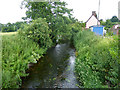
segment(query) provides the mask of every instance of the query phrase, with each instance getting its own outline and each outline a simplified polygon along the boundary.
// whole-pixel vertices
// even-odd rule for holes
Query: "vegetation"
[[[58,1],[60,2],[36,2],[38,3],[34,2],[26,2],[26,0],[24,0],[22,4],[22,8],[23,7],[27,8],[26,15],[27,16],[22,18],[25,19],[29,19],[34,20],[40,18],[38,17],[45,18],[46,18],[46,23],[47,21],[50,30],[52,31],[50,35],[51,38],[53,43],[56,43],[56,41],[58,38],[58,36],[62,37],[66,37],[64,38],[68,37],[68,39],[69,39],[71,35],[70,32],[71,29],[67,26],[69,26],[69,22],[70,24],[72,19],[74,22],[74,20],[71,16],[71,11],[72,11],[71,9],[67,9],[66,6],[67,4],[64,2]],[[65,15],[66,13],[67,17],[63,15]]]
[[[2,38],[0,34],[0,73],[1,71],[0,76],[0,90],[2,87]],[[1,31],[0,30],[0,32],[1,32]]]
[[[2,76],[3,81],[2,86],[4,88],[16,88],[20,86],[21,84],[21,77],[28,75],[24,71],[28,69],[28,64],[31,63],[37,63],[37,61],[46,51],[53,43],[55,43],[58,37],[58,36],[63,37],[66,39],[70,39],[71,33],[71,28],[69,28],[69,24],[71,23],[71,20],[67,17],[62,14],[69,13],[69,15],[71,10],[65,8],[66,3],[64,2],[41,2],[37,3],[33,2],[28,2],[24,4],[26,5],[25,6],[28,10],[26,13],[27,18],[32,20],[27,24],[25,23],[17,23],[13,24],[9,23],[5,25],[0,25],[2,32],[10,32],[15,31],[19,29],[19,33],[18,34],[5,36],[3,35],[2,41],[3,45],[2,64],[3,69],[2,72],[3,78]]]
[[[114,35],[113,34],[113,26],[117,24],[120,24],[120,22],[116,16],[114,16],[110,19],[106,19],[108,20],[104,21],[101,19],[100,21],[101,25],[105,26],[105,30],[107,30],[107,34],[110,36]]]
[[[22,36],[27,37],[33,40],[33,41],[38,43],[40,47],[44,48],[45,49],[49,49],[47,48],[51,47],[52,43],[52,39],[51,41],[50,36],[51,31],[49,29],[48,24],[45,19],[39,18],[35,20],[34,20],[29,24],[24,26],[24,28],[19,30],[19,34]]]
[[[113,34],[112,30],[113,28],[112,27],[117,24],[120,24],[120,22],[118,18],[116,17],[118,16],[114,16],[110,19],[106,19],[108,20],[104,21],[101,19],[100,21],[101,25],[105,26],[105,30],[107,30],[108,35],[112,36]]]
[[[45,53],[45,50],[44,49],[39,47],[39,45],[26,37],[23,37],[17,34],[13,35],[6,35],[1,38],[3,38],[2,41],[3,50],[2,53],[2,69],[3,67],[2,74],[2,82],[3,80],[2,87],[5,88],[17,88],[21,85],[21,81],[20,77],[26,76],[29,75],[25,73],[25,70],[29,69],[28,68],[28,64],[31,63],[36,63],[39,58],[42,57],[43,53]]]
[[[71,12],[72,10],[66,8],[67,3],[63,2],[26,2],[26,0],[21,4],[27,8],[26,15],[26,17],[23,17],[24,20],[29,19],[29,23],[23,22],[18,22],[13,24],[9,23],[5,25],[1,24],[0,25],[0,30],[3,32],[10,32],[19,30],[18,31],[18,35],[17,33],[13,35],[12,34],[4,35],[2,33],[2,42],[3,46],[2,53],[2,80],[3,78],[2,87],[5,88],[18,88],[21,84],[21,77],[27,76],[26,72],[25,72],[28,68],[28,64],[31,63],[37,63],[37,60],[39,60],[47,50],[47,49],[56,44],[56,40],[72,40],[76,49],[76,72],[77,72],[79,76],[79,80],[83,85],[86,88],[117,87],[118,85],[118,69],[117,67],[120,63],[117,51],[118,51],[118,44],[117,37],[111,38],[106,38],[104,39],[98,36],[95,36],[93,32],[87,31],[83,31],[81,30],[85,27],[85,23],[81,22],[79,22],[74,18],[72,18]],[[104,23],[101,19],[102,25],[105,25],[107,30],[112,27],[115,17],[111,20],[108,20]],[[64,15],[67,14],[67,16]]]
[[[119,18],[118,20],[117,16],[113,16],[111,19],[111,22],[119,22]]]
[[[10,23],[4,24],[0,24],[0,30],[3,32],[14,32],[21,28],[22,28],[22,24],[25,24],[25,22],[18,22],[14,23]]]
[[[76,33],[78,34],[74,36],[74,43],[76,50],[76,67],[75,65],[76,72],[79,76],[79,80],[85,88],[97,88],[114,87],[118,87],[118,66],[120,63],[118,55],[118,45],[117,36],[116,36],[113,38],[102,38],[98,36],[94,35],[94,33],[89,31],[79,31],[79,33]]]
[[[21,81],[20,77],[22,77],[27,75],[29,75],[25,73],[25,69],[26,71],[28,68],[28,64],[31,63],[37,63],[37,59],[38,61],[50,46],[51,48],[52,42],[52,41],[49,36],[50,34],[50,30],[48,30],[48,25],[45,20],[45,19],[40,18],[36,20],[33,20],[30,24],[22,26],[24,27],[23,29],[19,29],[19,33],[14,35],[3,35],[3,40],[2,38],[3,48],[2,61],[3,72],[2,70],[3,76],[3,88],[16,88],[20,86],[21,85]]]

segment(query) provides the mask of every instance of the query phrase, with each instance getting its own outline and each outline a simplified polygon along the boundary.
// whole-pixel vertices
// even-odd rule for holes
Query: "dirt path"
[[[0,32],[0,35],[6,35],[17,34],[19,32],[6,32],[4,33]]]

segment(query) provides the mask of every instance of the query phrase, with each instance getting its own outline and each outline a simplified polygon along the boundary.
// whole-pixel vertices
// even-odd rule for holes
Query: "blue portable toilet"
[[[91,31],[92,31],[97,35],[102,35],[103,37],[104,26],[98,25],[94,26],[91,26]]]

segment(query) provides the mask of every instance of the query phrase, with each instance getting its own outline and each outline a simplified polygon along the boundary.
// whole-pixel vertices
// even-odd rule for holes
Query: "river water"
[[[71,47],[69,43],[65,43],[63,44],[58,44],[54,47],[49,49],[47,53],[44,57],[45,58],[41,58],[39,62],[30,67],[29,71],[28,69],[29,74],[30,75],[26,77],[25,79],[24,77],[22,84],[22,88],[78,88],[78,82],[76,78],[76,76],[74,72],[75,58],[75,49],[72,47]]]

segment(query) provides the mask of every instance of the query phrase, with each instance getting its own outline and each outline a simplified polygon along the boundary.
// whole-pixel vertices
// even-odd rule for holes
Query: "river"
[[[54,47],[49,49],[44,57],[40,59],[40,61],[36,64],[35,64],[29,68],[28,73],[29,71],[29,76],[28,76],[23,79],[22,86],[21,88],[78,88],[78,84],[79,84],[76,78],[76,76],[74,72],[75,58],[75,49],[72,47],[71,47],[69,43],[66,43],[62,44],[58,44]]]

